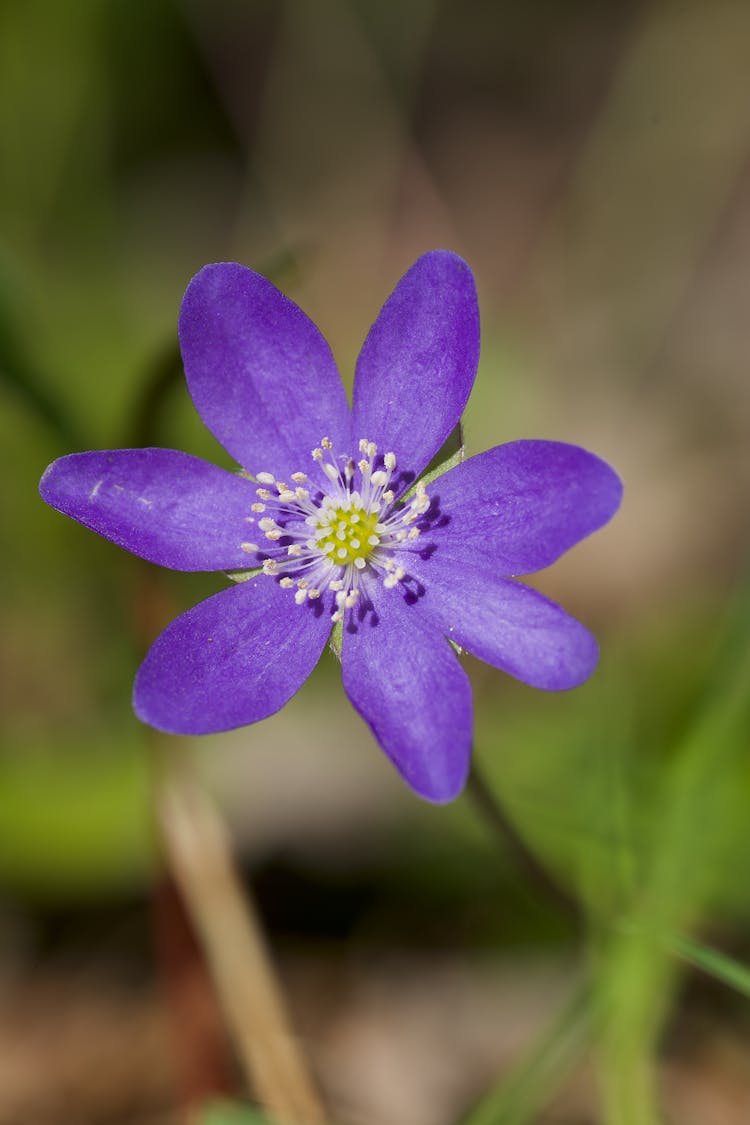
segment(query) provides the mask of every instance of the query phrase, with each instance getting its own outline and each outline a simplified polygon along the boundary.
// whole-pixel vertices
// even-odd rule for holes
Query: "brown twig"
[[[184,759],[172,761],[165,755],[156,795],[157,821],[168,866],[180,891],[203,949],[239,1060],[262,1105],[283,1125],[321,1125],[325,1120],[324,1110],[295,1039],[256,916],[239,880],[232,861],[230,843],[222,823],[202,789],[191,779]]]

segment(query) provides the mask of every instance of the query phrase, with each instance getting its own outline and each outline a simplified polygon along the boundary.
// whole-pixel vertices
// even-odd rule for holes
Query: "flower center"
[[[337,566],[344,567],[352,564],[358,568],[371,556],[373,551],[380,543],[380,537],[375,533],[379,516],[379,511],[366,511],[362,506],[359,496],[353,498],[349,508],[324,498],[315,532],[317,548]]]
[[[339,621],[344,611],[358,602],[360,577],[366,569],[378,574],[389,588],[406,577],[402,554],[421,533],[416,523],[430,505],[424,486],[418,483],[413,496],[406,502],[399,502],[389,484],[396,466],[396,456],[390,452],[378,460],[377,445],[363,438],[359,443],[360,460],[356,463],[348,456],[336,457],[330,439],[323,438],[319,447],[312,451],[312,457],[321,467],[328,481],[321,489],[315,486],[302,471],[292,474],[292,486],[265,472],[256,473],[258,502],[251,509],[263,517],[248,516],[248,523],[256,524],[269,544],[265,549],[252,542],[241,543],[248,553],[261,556],[263,573],[277,577],[284,588],[296,587],[295,598],[298,604],[319,598],[328,590],[333,594],[333,621]]]

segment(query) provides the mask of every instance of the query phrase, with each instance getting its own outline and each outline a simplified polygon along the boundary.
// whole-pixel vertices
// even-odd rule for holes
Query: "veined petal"
[[[297,606],[287,592],[268,576],[258,576],[207,599],[173,621],[155,641],[137,673],[134,691],[134,707],[139,719],[167,733],[190,735],[225,731],[256,722],[275,713],[293,696],[315,667],[331,629],[330,616],[315,605]]]
[[[233,569],[249,566],[249,556],[241,547],[242,542],[257,538],[250,506],[256,498],[251,482],[186,453],[168,449],[148,448],[85,452],[66,456],[50,464],[40,483],[40,495],[52,507],[140,557],[169,568],[186,571]]]
[[[434,802],[450,802],[462,789],[468,772],[472,737],[472,705],[469,681],[445,639],[421,615],[417,606],[407,604],[400,589],[387,590],[376,582],[366,584],[375,610],[353,615],[343,632],[342,670],[344,687],[351,702],[372,730],[378,742],[412,789],[421,797]]]
[[[479,560],[504,577],[528,574],[549,566],[577,542],[607,523],[619,507],[622,495],[622,482],[607,463],[578,446],[550,441],[524,440],[495,447],[462,463],[432,482],[428,490],[432,504],[433,526],[424,536],[435,544],[437,552],[459,570],[465,560]]]
[[[326,435],[340,452],[350,451],[350,410],[329,346],[313,322],[296,305],[265,278],[240,264],[222,263],[205,266],[189,283],[180,311],[179,334],[188,387],[196,407],[205,424],[239,464],[252,473],[269,472],[286,482],[293,471],[317,472],[309,454]]]
[[[436,251],[423,255],[397,284],[366,338],[357,363],[354,387],[353,438],[365,437],[377,444],[381,453],[395,452],[398,470],[419,474],[455,427],[466,404],[475,377],[479,355],[479,313],[473,276],[466,262],[448,251]]]
[[[419,595],[416,606],[433,627],[480,659],[535,687],[547,690],[564,690],[578,686],[590,676],[598,662],[598,644],[587,629],[557,605],[534,590],[510,579],[500,579],[492,568],[469,557],[460,568],[438,550],[429,558],[410,554],[403,562]]]

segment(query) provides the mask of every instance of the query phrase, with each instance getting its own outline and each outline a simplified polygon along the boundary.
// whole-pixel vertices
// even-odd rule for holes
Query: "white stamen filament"
[[[358,444],[359,461],[336,455],[332,440],[325,436],[311,454],[325,475],[325,484],[316,486],[304,472],[291,473],[293,488],[264,471],[254,475],[262,487],[255,489],[260,502],[250,505],[253,512],[266,514],[256,523],[269,545],[263,549],[252,543],[241,543],[241,548],[249,553],[273,551],[262,563],[263,573],[277,578],[283,589],[296,588],[294,596],[297,605],[320,598],[326,590],[334,595],[333,621],[340,621],[345,610],[353,608],[361,596],[360,581],[367,571],[382,578],[385,588],[393,588],[406,577],[406,568],[394,559],[392,551],[406,551],[421,532],[415,523],[427,512],[430,502],[421,481],[408,501],[394,507],[395,493],[390,485],[396,466],[396,454],[387,451],[379,460],[377,445],[364,437]]]

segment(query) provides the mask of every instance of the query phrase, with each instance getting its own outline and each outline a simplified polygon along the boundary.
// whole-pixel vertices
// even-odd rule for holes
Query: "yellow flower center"
[[[342,506],[332,505],[323,508],[316,526],[315,536],[318,549],[330,558],[335,565],[344,567],[352,564],[360,568],[380,542],[380,537],[376,532],[379,512],[368,512],[359,507],[346,508]]]

